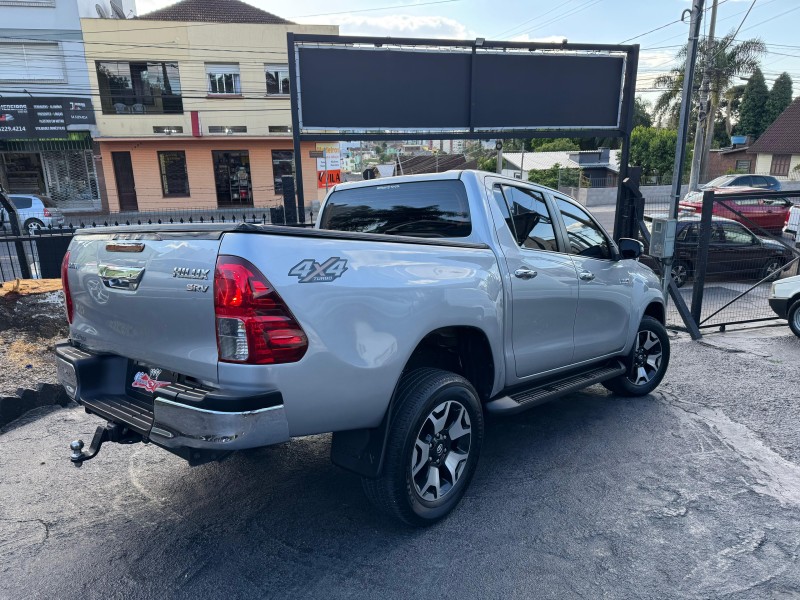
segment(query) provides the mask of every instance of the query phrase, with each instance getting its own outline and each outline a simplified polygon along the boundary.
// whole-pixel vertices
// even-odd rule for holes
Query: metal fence
[[[797,227],[788,219],[793,206],[795,220],[800,219],[800,191],[766,192],[717,194],[710,192],[680,202],[675,254],[670,270],[679,294],[690,308],[693,322],[701,329],[764,321],[778,318],[767,303],[772,281],[798,274],[800,251],[796,245]],[[669,211],[669,196],[645,198],[642,225],[646,229],[654,216],[667,216]],[[674,303],[670,302],[668,321],[672,326],[685,325]],[[661,266],[652,259],[644,258],[645,262],[658,271]]]
[[[223,211],[219,210],[199,209],[152,212],[122,213],[70,217],[54,213],[36,213],[29,211],[20,211],[14,226],[6,210],[0,209],[0,283],[19,278],[56,278],[60,276],[60,265],[70,241],[77,231],[106,226],[125,226],[196,223],[226,223],[287,224],[283,207],[278,208]],[[306,224],[313,223],[313,213],[307,211]]]

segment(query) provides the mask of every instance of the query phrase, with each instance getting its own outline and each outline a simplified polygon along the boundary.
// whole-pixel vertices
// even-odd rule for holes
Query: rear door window
[[[529,249],[551,251],[555,252],[559,251],[552,219],[547,208],[544,197],[539,191],[503,185],[502,191],[510,209],[511,222],[510,226],[517,242],[521,247]]]
[[[464,185],[459,179],[402,183],[387,183],[383,185],[346,188],[335,191],[329,198],[323,211],[320,223],[320,229],[432,238],[456,238],[469,236],[472,230],[468,200]]]
[[[10,200],[15,207],[20,210],[29,209],[32,207],[32,199],[28,197],[22,196],[10,196]]]

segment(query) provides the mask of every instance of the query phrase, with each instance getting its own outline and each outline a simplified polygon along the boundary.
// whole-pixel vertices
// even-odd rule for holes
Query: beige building
[[[282,204],[281,176],[294,173],[286,32],[338,34],[338,26],[298,25],[237,0],[183,0],[171,6],[129,20],[81,19],[98,133],[108,204],[110,211],[270,207]],[[317,187],[315,161],[307,157],[314,144],[303,144],[304,183],[307,206],[325,193]]]
[[[750,147],[746,150],[751,156],[755,154],[755,173],[768,174],[779,177],[785,177],[791,180],[800,180],[800,97],[797,97]]]

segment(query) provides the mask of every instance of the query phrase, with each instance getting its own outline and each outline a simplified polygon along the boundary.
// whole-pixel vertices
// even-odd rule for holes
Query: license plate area
[[[149,400],[152,400],[156,391],[160,388],[179,381],[181,376],[175,372],[145,364],[137,361],[129,361],[126,379],[126,393],[131,396]]]

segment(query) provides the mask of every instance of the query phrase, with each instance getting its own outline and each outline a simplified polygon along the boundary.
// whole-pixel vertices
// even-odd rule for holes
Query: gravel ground
[[[61,292],[23,296],[7,296],[0,298],[0,396],[14,395],[18,388],[35,388],[37,383],[57,383],[55,361],[52,349],[55,342],[66,337],[68,333]]]

